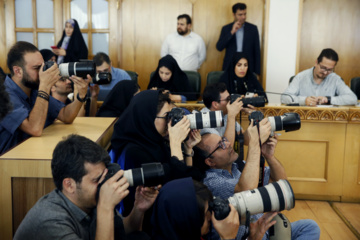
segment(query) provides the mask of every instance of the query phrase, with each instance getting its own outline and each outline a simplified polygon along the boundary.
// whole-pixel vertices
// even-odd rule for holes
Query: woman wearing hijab
[[[58,49],[53,49],[53,52],[58,56],[57,63],[77,62],[81,59],[88,59],[88,49],[86,45],[78,24],[75,19],[68,19],[65,24],[65,28],[61,39],[57,45]]]
[[[192,93],[193,91],[191,88],[187,75],[180,69],[175,59],[171,55],[167,55],[159,60],[158,66],[154,74],[151,78],[147,89],[163,89],[167,90],[171,93],[170,97],[172,101],[180,101],[184,102],[187,100],[196,100],[196,94]]]
[[[120,117],[129,104],[134,95],[138,93],[140,89],[139,85],[134,81],[129,80],[121,81],[115,85],[105,99],[96,116],[99,117]]]
[[[40,51],[40,52],[44,60],[44,62],[50,61],[55,62],[56,62],[56,56],[51,50],[47,49],[43,49],[41,50]]]
[[[112,150],[110,153],[113,162],[118,162],[123,170],[138,168],[145,163],[152,163],[157,162],[163,165],[165,173],[164,182],[188,176],[192,176],[199,180],[203,179],[204,175],[192,168],[192,149],[201,139],[199,131],[191,131],[190,136],[190,121],[185,117],[172,127],[167,118],[167,114],[172,108],[168,94],[158,90],[147,90],[139,93],[134,96],[129,105],[118,120],[114,127],[114,131],[111,142]],[[124,215],[126,216],[132,208],[134,200],[130,187],[130,193],[128,197],[124,199]],[[189,138],[184,144],[184,150],[183,153],[181,144],[189,134]]]
[[[248,59],[246,55],[242,52],[238,52],[233,55],[232,61],[221,77],[220,81],[225,83],[230,94],[236,93],[245,96],[247,92],[256,94],[254,96],[263,96],[267,99],[266,93],[264,91],[261,85],[255,76],[252,70],[252,66],[248,66]]]

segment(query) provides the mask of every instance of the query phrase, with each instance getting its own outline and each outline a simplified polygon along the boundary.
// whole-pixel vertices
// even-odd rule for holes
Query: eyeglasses
[[[226,99],[222,99],[218,100],[219,102],[222,101],[230,101],[230,97],[229,95]]]
[[[156,118],[166,119],[167,121],[169,113],[170,112],[166,112],[165,115],[166,116],[156,116]]]
[[[319,62],[320,70],[324,72],[331,73],[335,70],[333,69],[335,68],[329,69],[324,66],[322,66]]]
[[[222,148],[224,150],[227,148],[226,143],[227,141],[228,143],[228,139],[225,137],[222,138],[222,139],[218,144],[217,148],[209,154],[206,158],[210,158],[212,155],[213,154],[220,148]]]

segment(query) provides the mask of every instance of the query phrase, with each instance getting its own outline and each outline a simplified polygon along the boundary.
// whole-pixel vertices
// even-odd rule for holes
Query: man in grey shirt
[[[28,213],[15,233],[14,239],[96,239],[114,239],[114,234],[121,239],[125,239],[125,233],[140,231],[142,227],[142,221],[145,211],[151,207],[159,191],[148,188],[138,187],[136,191],[135,201],[133,211],[123,220],[114,209],[119,202],[129,194],[129,184],[126,178],[122,177],[124,172],[120,170],[101,185],[98,201],[96,199],[98,185],[103,181],[108,171],[106,165],[111,161],[108,153],[98,145],[85,137],[71,134],[68,138],[58,143],[53,153],[53,158],[51,164],[52,174],[56,189],[40,199]]]
[[[336,65],[339,59],[337,54],[333,49],[327,48],[329,49],[323,49],[318,58],[314,67],[303,71],[296,75],[281,97],[281,103],[285,104],[294,103],[298,103],[302,106],[312,106],[325,104],[340,105],[355,105],[357,102],[357,97],[338,75],[334,71]]]

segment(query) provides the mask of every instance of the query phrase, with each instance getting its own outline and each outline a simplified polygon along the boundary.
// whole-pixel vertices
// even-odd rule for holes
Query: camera
[[[63,77],[68,77],[74,75],[79,77],[86,78],[88,73],[93,78],[91,83],[101,85],[108,84],[111,82],[112,78],[111,73],[107,72],[100,73],[96,73],[96,66],[94,62],[92,61],[86,61],[82,62],[72,62],[59,64],[60,75]],[[45,71],[53,65],[54,63],[53,61],[49,61],[44,63],[43,71]]]
[[[156,186],[163,183],[165,174],[164,169],[161,163],[149,163],[147,164],[142,164],[140,168],[131,169],[124,171],[123,177],[127,179],[130,187],[135,186],[135,187],[140,185],[149,186]],[[106,181],[117,173],[121,168],[119,164],[115,163],[110,163],[107,168],[108,168],[108,172],[103,180],[98,186],[96,197],[98,200],[99,192],[101,187]]]
[[[224,125],[223,115],[222,111],[212,111],[208,112],[199,112],[191,114],[186,115],[190,122],[190,129],[194,129],[213,128],[220,127]],[[168,121],[172,120],[172,126],[173,126],[181,120],[185,114],[185,113],[184,109],[180,108],[173,108],[167,115],[167,119]]]
[[[271,135],[273,135],[275,131],[278,131],[285,130],[285,132],[299,130],[301,126],[301,122],[299,114],[295,113],[285,113],[284,115],[280,116],[267,117],[271,125]],[[264,115],[259,111],[253,111],[249,116],[249,120],[250,122],[252,118],[253,120],[255,125],[260,124],[259,123],[264,117]]]
[[[249,190],[237,193],[230,197],[226,200],[220,198],[214,197],[213,201],[209,202],[209,210],[214,212],[215,218],[218,220],[222,220],[226,218],[230,212],[229,203],[233,205],[239,214],[240,220],[240,225],[246,225],[247,215],[253,215],[259,213],[274,211],[291,210],[295,205],[295,199],[294,194],[290,184],[287,180],[283,180],[283,179],[276,182],[270,183],[266,186],[251,190]]]
[[[247,108],[249,104],[255,107],[264,107],[266,102],[266,101],[265,97],[261,96],[256,97],[242,98],[243,99],[239,100],[243,102],[243,107],[246,108]],[[238,98],[242,96],[239,94],[231,94],[230,97],[230,102],[231,104]]]

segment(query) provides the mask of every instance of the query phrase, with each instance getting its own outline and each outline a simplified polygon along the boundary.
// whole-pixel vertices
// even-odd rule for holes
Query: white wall
[[[270,0],[268,40],[268,48],[266,63],[266,91],[281,93],[285,90],[288,85],[289,78],[295,74],[296,60],[297,37],[298,31],[299,5],[299,0]],[[271,94],[267,94],[269,99],[269,103],[280,103],[280,95]]]

